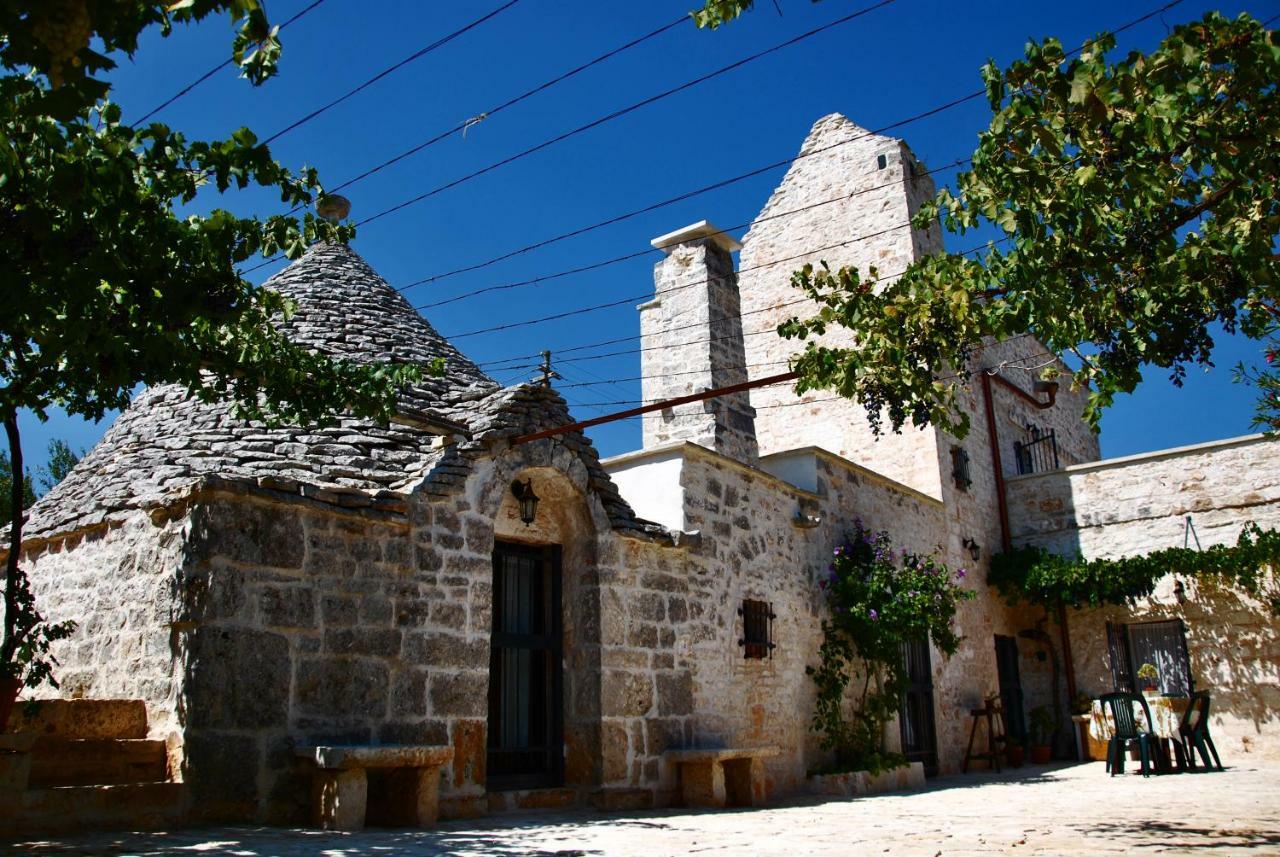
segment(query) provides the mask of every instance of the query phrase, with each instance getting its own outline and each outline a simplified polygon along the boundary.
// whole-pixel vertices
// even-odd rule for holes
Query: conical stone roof
[[[125,516],[133,509],[152,507],[206,479],[248,482],[326,496],[402,489],[420,479],[442,455],[424,424],[444,422],[468,427],[480,415],[478,403],[497,389],[497,384],[451,345],[353,250],[343,245],[317,245],[266,284],[296,301],[297,312],[281,326],[295,341],[333,357],[370,362],[394,361],[424,363],[443,357],[447,367],[443,378],[430,378],[402,395],[399,409],[411,422],[380,426],[370,421],[343,418],[327,428],[269,427],[235,418],[229,405],[195,402],[180,385],[163,385],[143,390],[70,474],[33,507],[25,532],[31,538],[50,537]]]

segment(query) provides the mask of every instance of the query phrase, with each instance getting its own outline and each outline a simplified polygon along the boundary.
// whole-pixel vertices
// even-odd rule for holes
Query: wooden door
[[[903,753],[909,762],[922,762],[927,776],[938,774],[937,747],[934,712],[934,692],[928,640],[922,639],[903,644],[903,655],[909,685],[904,698],[899,720]]]

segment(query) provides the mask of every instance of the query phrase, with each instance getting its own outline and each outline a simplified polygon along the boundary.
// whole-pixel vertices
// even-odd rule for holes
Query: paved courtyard
[[[1004,775],[977,774],[940,778],[923,791],[850,800],[807,800],[766,809],[719,812],[659,811],[618,815],[587,812],[503,816],[476,821],[451,821],[429,831],[374,830],[358,834],[334,834],[282,829],[225,828],[144,834],[102,834],[9,846],[8,853],[30,854],[169,855],[519,855],[556,856],[727,854],[775,855],[840,854],[874,855],[1075,854],[1280,854],[1280,766],[1239,765],[1223,773],[1143,778],[1133,775],[1109,779],[1100,763],[1024,770]]]

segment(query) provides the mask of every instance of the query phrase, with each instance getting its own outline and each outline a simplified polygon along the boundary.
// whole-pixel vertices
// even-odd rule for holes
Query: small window
[[[771,658],[772,651],[775,646],[772,637],[772,626],[775,616],[769,603],[745,598],[739,611],[743,626],[743,638],[739,640],[739,644],[744,647],[744,658],[751,659]]]
[[[1191,675],[1184,623],[1179,619],[1171,620],[1107,626],[1108,641],[1114,689],[1132,692],[1141,691],[1143,682],[1136,679],[1138,671],[1144,664],[1152,664],[1157,670],[1156,689],[1161,693],[1188,697],[1194,689],[1194,681]]]
[[[877,156],[877,163],[878,169],[885,169],[887,165],[887,157],[884,153]]]
[[[952,474],[955,486],[962,491],[967,491],[972,484],[972,479],[970,473],[970,458],[966,450],[958,446],[953,446],[951,450],[952,466]]]

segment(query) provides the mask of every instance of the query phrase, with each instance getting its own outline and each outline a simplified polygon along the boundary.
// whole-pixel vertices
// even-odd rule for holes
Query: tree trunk
[[[25,515],[23,506],[24,486],[24,467],[16,411],[5,415],[4,423],[9,445],[12,474],[11,499],[10,542],[5,574],[3,642],[0,646],[0,669],[6,669],[12,662],[19,642],[16,638],[16,627],[18,610],[16,594],[20,578],[19,557],[22,540],[22,527]]]

